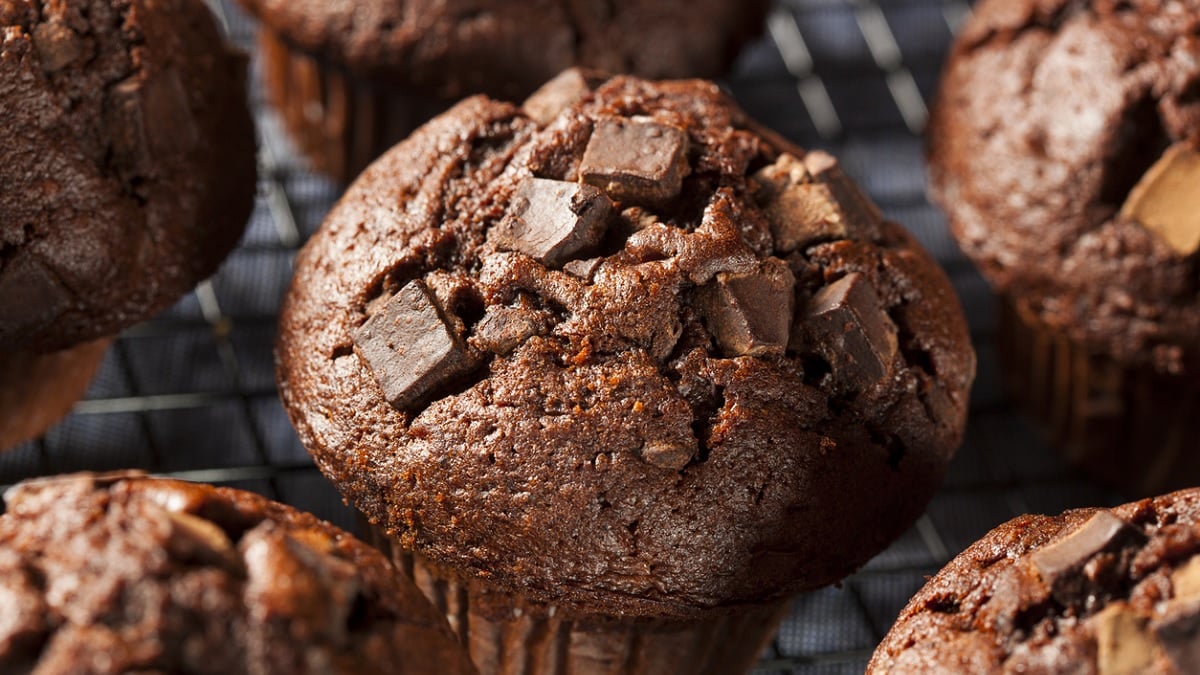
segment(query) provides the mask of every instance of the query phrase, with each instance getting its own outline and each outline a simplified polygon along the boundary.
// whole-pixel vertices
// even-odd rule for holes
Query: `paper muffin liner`
[[[1200,484],[1200,453],[1194,450],[1200,436],[1200,384],[1194,376],[1165,374],[1149,368],[1131,368],[1067,336],[1062,330],[1049,327],[1031,311],[1011,301],[1003,301],[997,341],[1007,390],[1046,433],[1051,443],[1071,461],[1104,482],[1134,496],[1149,496]]]
[[[687,621],[594,615],[569,617],[566,612],[476,580],[463,581],[450,572],[404,549],[377,527],[366,525],[370,541],[390,555],[398,571],[408,576],[445,615],[482,675],[733,675],[749,672],[785,617],[791,602],[783,600],[725,615]]]
[[[426,121],[449,107],[449,102],[402,87],[360,76],[288,45],[278,35],[264,27],[258,34],[264,81],[269,99],[281,115],[290,136],[315,169],[344,184],[350,182],[377,157]]]
[[[0,449],[8,448],[39,436],[68,413],[76,401],[84,395],[112,342],[112,338],[104,338],[64,350],[45,354],[18,352],[0,355]]]

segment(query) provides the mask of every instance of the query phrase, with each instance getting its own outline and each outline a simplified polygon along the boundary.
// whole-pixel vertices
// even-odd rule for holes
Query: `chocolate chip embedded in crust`
[[[712,282],[697,291],[698,306],[724,354],[731,357],[746,355],[757,356],[782,354],[787,347],[795,302],[794,277],[787,265],[778,259],[771,258],[766,260],[760,270],[747,273],[719,273]]]
[[[1147,671],[1155,656],[1155,644],[1147,629],[1147,619],[1137,614],[1125,603],[1120,602],[1110,605],[1090,620],[1094,625],[1097,647],[1097,665],[1098,675],[1138,675]]]
[[[112,87],[106,110],[118,160],[130,165],[134,173],[148,173],[160,161],[158,156],[182,153],[194,148],[199,141],[200,133],[192,114],[187,92],[175,70],[164,70],[146,77],[134,76]]]
[[[171,524],[171,535],[167,545],[175,554],[191,558],[232,562],[234,553],[232,544],[227,534],[213,522],[191,514],[163,510]]]
[[[697,448],[667,441],[649,441],[644,444],[639,453],[642,459],[648,463],[664,469],[677,470],[683,469],[691,460],[694,456]]]
[[[516,307],[499,306],[490,308],[476,327],[472,339],[479,348],[500,355],[508,354],[530,337],[548,330],[548,322],[544,313],[525,307]]]
[[[1163,616],[1157,618],[1151,623],[1151,628],[1163,652],[1180,673],[1192,672],[1200,660],[1200,600],[1192,599],[1179,602],[1173,602],[1169,604]]]
[[[783,154],[771,165],[759,171],[754,177],[759,186],[756,198],[768,219],[776,251],[787,253],[820,242],[847,237],[846,216],[829,185],[815,182],[802,162],[790,154]]]
[[[591,282],[596,271],[604,261],[604,258],[597,257],[583,260],[574,260],[567,263],[563,266],[563,271],[586,281]]]
[[[860,273],[853,273],[820,289],[813,297],[802,319],[802,326],[792,332],[799,339],[789,347],[799,351],[816,351],[829,362],[835,378],[845,387],[860,392],[891,373],[898,347],[897,328],[885,311],[878,296],[868,280]]]
[[[1181,599],[1200,598],[1200,555],[1195,555],[1171,574],[1171,579],[1174,598]]]
[[[352,334],[358,353],[370,367],[388,402],[399,410],[418,404],[435,389],[470,369],[464,346],[453,332],[425,283],[415,279],[403,287],[373,316]]]
[[[19,255],[0,271],[0,315],[7,326],[13,327],[13,331],[19,333],[35,331],[50,323],[70,308],[72,301],[69,291],[45,265],[31,255]]]
[[[1121,210],[1121,217],[1136,221],[1159,237],[1181,256],[1188,256],[1200,249],[1200,151],[1185,143],[1179,143],[1170,147],[1142,178],[1131,192]]]
[[[603,235],[613,205],[599,189],[588,185],[528,177],[519,186],[509,215],[489,233],[489,238],[499,249],[524,253],[550,266],[559,266],[581,250],[597,244]]]
[[[83,47],[80,37],[66,25],[59,23],[52,22],[38,25],[34,28],[32,38],[40,58],[42,69],[48,72],[55,72],[64,68],[72,63],[82,55]]]
[[[654,122],[610,117],[598,122],[589,141],[579,168],[580,176],[584,182],[600,188],[616,200],[628,204],[659,204],[670,200],[679,194],[684,176],[690,171],[686,156],[688,137],[682,129]]]
[[[1046,585],[1054,591],[1056,598],[1064,594],[1063,583],[1071,573],[1079,569],[1098,553],[1119,546],[1128,541],[1145,539],[1142,533],[1108,511],[1099,511],[1078,528],[1059,540],[1034,552],[1031,557],[1032,562]]]
[[[523,112],[540,125],[547,125],[564,110],[581,100],[598,86],[609,79],[608,75],[598,71],[579,68],[569,68],[544,84],[522,104]]]

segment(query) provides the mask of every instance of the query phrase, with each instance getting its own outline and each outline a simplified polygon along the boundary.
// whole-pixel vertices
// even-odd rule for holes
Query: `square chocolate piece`
[[[690,171],[687,159],[688,138],[683,129],[650,121],[610,117],[601,120],[597,123],[586,149],[579,168],[581,178],[584,182],[604,190],[610,197],[627,205],[647,204],[654,205],[670,201],[680,193],[683,179]]]
[[[783,354],[787,347],[795,303],[794,276],[785,263],[776,259],[768,259],[760,270],[748,273],[736,273],[724,272],[716,275],[715,279],[698,291],[698,305],[704,316],[708,327],[726,356],[733,357],[745,355],[758,356]]]
[[[1168,244],[1179,256],[1186,257],[1200,249],[1200,151],[1183,142],[1170,147],[1164,154],[1147,172],[1131,192],[1121,211],[1121,217],[1136,221]]]
[[[822,355],[828,360],[835,376],[844,386],[853,391],[862,391],[890,374],[898,348],[897,328],[885,311],[878,296],[868,280],[860,273],[853,273],[820,289],[813,297],[804,318],[804,331],[796,331],[810,341],[809,345],[795,344],[796,349],[809,349]]]
[[[433,295],[422,280],[414,280],[406,285],[383,305],[381,309],[352,334],[359,355],[371,369],[388,402],[400,411],[422,402],[434,390],[467,371],[469,363],[464,347],[437,305]]]
[[[536,178],[526,178],[519,186],[509,214],[488,236],[499,249],[523,253],[553,267],[559,267],[579,252],[598,243],[603,236],[612,207],[611,202],[600,190],[590,185]]]

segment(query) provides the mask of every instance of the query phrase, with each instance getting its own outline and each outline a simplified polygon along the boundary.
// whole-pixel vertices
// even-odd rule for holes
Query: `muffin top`
[[[114,333],[168,306],[213,271],[239,238],[252,208],[255,185],[254,131],[244,94],[245,58],[227,48],[203,0],[67,0],[52,3],[23,0],[0,0],[0,167],[0,349],[54,350]]]
[[[0,517],[0,599],[7,612],[0,622],[0,672],[79,673],[171,672],[176,673],[447,673],[453,675],[473,673],[444,620],[409,581],[396,574],[380,553],[324,521],[250,493],[129,473],[104,475],[81,474],[22,483],[5,494],[7,513]]]
[[[479,93],[518,101],[568,66],[585,66],[655,78],[693,76],[714,77],[723,73],[747,40],[760,33],[768,3],[764,0],[609,0],[605,2],[542,0],[367,0],[239,0],[247,8],[288,43],[355,72],[400,83],[455,101],[466,95]]]
[[[902,228],[885,220],[827,153],[805,152],[754,125],[714,84],[700,81],[655,82],[568,71],[520,107],[479,97],[466,100],[393,149],[359,177],[300,255],[281,319],[277,356],[282,399],[305,444],[352,503],[409,547],[442,564],[578,611],[687,615],[835,582],[880,550],[918,516],[961,438],[974,362],[963,317],[945,276]]]
[[[1128,363],[1150,364],[1167,373],[1200,366],[1200,277],[1196,253],[1200,241],[1200,105],[1200,3],[1195,0],[1073,1],[1062,0],[983,0],[958,39],[947,66],[929,130],[932,193],[948,213],[956,239],[998,289],[1050,324]]]
[[[867,673],[912,673],[987,672],[1064,674],[1189,673],[1200,659],[1200,489],[1191,489],[1109,509],[1079,509],[1056,516],[1024,515],[999,526],[954,559],[911,600],[871,660]]]

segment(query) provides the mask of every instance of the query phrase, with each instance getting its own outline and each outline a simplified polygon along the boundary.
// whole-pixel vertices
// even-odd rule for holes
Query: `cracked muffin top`
[[[764,0],[522,0],[238,0],[287,43],[360,74],[370,74],[453,101],[477,93],[517,101],[566,68],[583,66],[656,78],[693,76],[714,77],[723,74],[745,43],[761,31],[768,3]]]
[[[1078,509],[1055,516],[1024,515],[999,526],[954,559],[911,600],[871,660],[867,673],[1041,673],[1052,675],[1176,674],[1193,672],[1200,661],[1200,490],[1191,489],[1110,509]]]
[[[345,673],[473,673],[443,618],[409,581],[396,574],[380,553],[324,521],[250,493],[129,473],[102,475],[83,474],[32,481],[14,487],[5,494],[7,513],[0,517],[0,603],[6,610],[0,622],[0,671],[54,674],[150,672],[234,674]]]
[[[277,373],[285,407],[320,467],[367,517],[433,561],[581,612],[687,616],[835,582],[883,548],[919,515],[961,439],[974,360],[961,310],[944,275],[903,228],[887,221],[826,153],[801,151],[754,124],[711,82],[655,82],[572,71],[551,82],[520,107],[477,96],[435,119],[380,159],[353,185],[300,255],[281,319]]]
[[[1075,338],[1130,364],[1151,364],[1165,373],[1200,368],[1200,255],[1200,32],[1200,3],[1195,0],[1090,0],[983,0],[964,29],[951,54],[929,127],[932,194],[947,212],[957,241],[993,284],[1054,327],[1067,330]]]
[[[0,0],[0,169],[0,350],[50,351],[112,334],[165,308],[213,272],[240,237],[252,208],[255,185],[254,129],[245,99],[245,58],[226,47],[211,14],[202,0]]]

